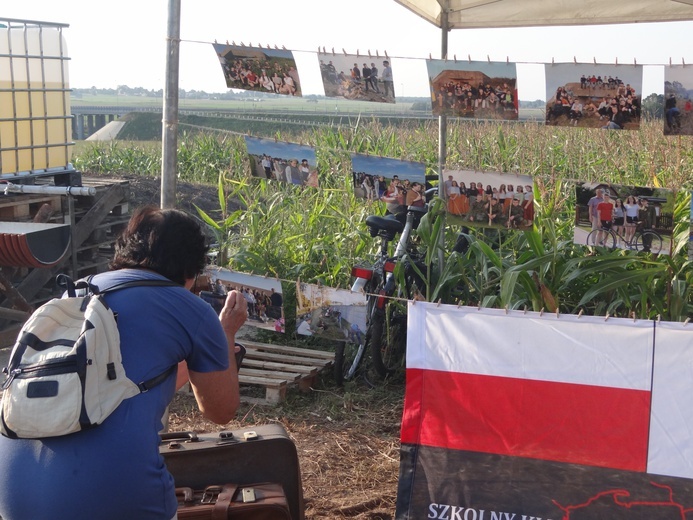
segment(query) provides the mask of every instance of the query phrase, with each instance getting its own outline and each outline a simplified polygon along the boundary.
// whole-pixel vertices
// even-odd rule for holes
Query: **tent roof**
[[[442,23],[441,4],[449,3],[449,28],[483,28],[585,25],[678,21],[693,20],[693,0],[553,0],[549,1],[543,0],[394,0],[440,28]]]

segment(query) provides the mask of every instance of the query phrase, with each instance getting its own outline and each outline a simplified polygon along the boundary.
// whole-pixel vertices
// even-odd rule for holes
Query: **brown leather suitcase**
[[[188,487],[176,488],[176,493],[179,502],[177,515],[179,520],[291,520],[289,508],[282,486],[275,483],[261,483],[257,484],[240,486],[233,484],[209,486],[201,491],[195,491]]]
[[[262,482],[275,482],[281,485],[286,496],[292,520],[304,520],[304,509],[302,483],[296,446],[282,426],[278,424],[267,424],[239,430],[229,430],[216,433],[198,434],[191,432],[174,432],[162,434],[162,441],[160,451],[164,458],[168,469],[173,476],[176,487],[186,487],[196,490],[204,490],[207,486],[233,483],[241,487]]]

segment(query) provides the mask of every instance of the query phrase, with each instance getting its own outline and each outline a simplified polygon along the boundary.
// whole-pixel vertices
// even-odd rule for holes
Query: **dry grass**
[[[333,519],[344,518],[382,520],[394,518],[399,465],[399,433],[403,400],[403,386],[388,385],[373,389],[362,383],[350,383],[342,390],[333,385],[330,373],[325,373],[309,393],[299,393],[297,389],[290,389],[286,401],[278,406],[243,404],[237,415],[238,419],[227,425],[227,429],[240,429],[259,424],[278,423],[283,425],[296,444],[301,468],[307,519]],[[200,432],[218,431],[219,427],[203,419],[198,412],[193,398],[186,394],[178,394],[171,406],[169,430],[194,430]]]

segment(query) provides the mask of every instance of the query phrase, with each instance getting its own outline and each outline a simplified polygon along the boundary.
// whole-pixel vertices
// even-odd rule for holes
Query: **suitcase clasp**
[[[217,485],[213,486],[208,486],[204,491],[200,503],[203,504],[214,504],[222,490],[222,487]]]

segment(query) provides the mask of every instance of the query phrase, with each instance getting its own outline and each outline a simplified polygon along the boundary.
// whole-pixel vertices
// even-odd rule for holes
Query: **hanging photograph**
[[[222,310],[228,293],[233,290],[239,291],[246,300],[248,309],[248,318],[246,325],[266,330],[271,330],[284,333],[284,319],[283,296],[281,284],[279,280],[233,271],[227,269],[209,266],[197,279],[194,288],[199,292],[199,296],[213,307],[218,314]]]
[[[635,130],[640,127],[641,114],[643,67],[638,65],[617,65],[562,63],[562,64],[545,64],[546,88],[546,124],[554,126],[570,126],[586,128],[621,129]]]
[[[612,250],[616,248],[654,254],[670,254],[672,245],[672,236],[674,225],[673,215],[675,204],[675,193],[668,189],[617,185],[604,183],[577,183],[576,190],[574,243],[589,246],[598,249]]]
[[[667,66],[664,68],[665,76],[664,91],[665,95],[664,108],[665,112],[664,129],[664,135],[693,135],[693,67],[680,65],[678,66]]]
[[[259,138],[244,136],[250,159],[252,175],[259,178],[280,181],[299,186],[317,188],[319,187],[319,179],[316,164],[315,150],[313,147],[291,143]]]
[[[425,197],[425,164],[417,162],[399,160],[395,159],[357,154],[352,154],[352,174],[355,196],[370,201],[378,200],[384,202],[388,213],[396,214],[405,211],[407,206],[424,206],[426,202]]]
[[[346,54],[319,52],[320,69],[326,97],[383,103],[395,103],[395,96],[391,60],[386,57],[365,56]]]
[[[301,96],[301,88],[295,60],[291,51],[265,48],[239,46],[220,44],[212,44],[218,57],[228,89],[229,88],[293,96]]]
[[[444,170],[445,180],[443,186],[444,196],[447,202],[447,211],[451,218],[465,225],[479,227],[488,227],[502,229],[530,229],[534,224],[535,209],[534,203],[533,180],[531,176],[508,173],[484,172],[469,170]]]
[[[350,341],[359,345],[365,339],[366,321],[366,295],[348,290],[296,282],[296,296],[297,302],[296,319],[297,333],[302,335],[311,336],[315,335],[331,340]]]
[[[517,81],[516,67],[514,63],[436,60],[426,60],[431,91],[432,109],[433,114],[467,118],[517,120],[519,104],[516,85]]]

